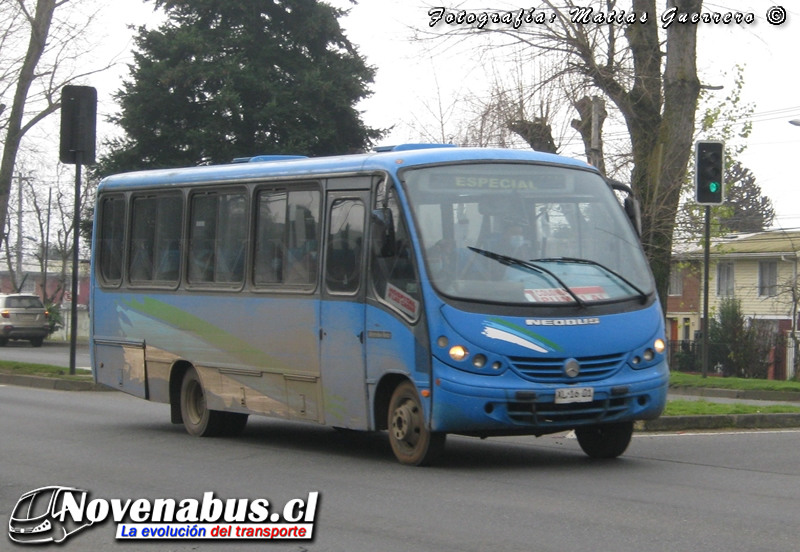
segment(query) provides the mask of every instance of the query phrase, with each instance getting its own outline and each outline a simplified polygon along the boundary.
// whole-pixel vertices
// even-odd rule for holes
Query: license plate
[[[589,402],[593,401],[594,389],[590,387],[584,387],[582,388],[561,388],[556,390],[555,399],[555,404],[560,404],[582,402]]]
[[[18,314],[18,319],[22,321],[35,321],[38,315],[34,314]]]

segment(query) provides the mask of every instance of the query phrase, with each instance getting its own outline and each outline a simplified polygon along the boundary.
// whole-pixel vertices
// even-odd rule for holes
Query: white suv
[[[33,347],[40,347],[44,339],[50,332],[49,314],[38,296],[30,294],[10,294],[8,295],[0,295],[0,346],[5,346],[9,340],[29,340]]]

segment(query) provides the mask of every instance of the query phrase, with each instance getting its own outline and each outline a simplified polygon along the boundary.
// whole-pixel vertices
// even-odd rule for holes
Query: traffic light
[[[95,163],[96,120],[97,104],[97,92],[95,88],[86,86],[65,86],[62,89],[61,106],[60,159],[61,163],[88,165]]]
[[[724,143],[719,141],[697,141],[696,146],[695,180],[696,202],[702,205],[719,205],[723,203],[724,179]]]

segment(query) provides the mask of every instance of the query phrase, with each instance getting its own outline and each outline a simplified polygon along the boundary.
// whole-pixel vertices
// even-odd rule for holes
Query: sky
[[[377,71],[372,95],[358,106],[367,125],[377,128],[393,128],[380,144],[423,141],[423,134],[448,137],[465,108],[455,101],[468,91],[480,94],[489,84],[480,38],[468,39],[457,48],[432,40],[425,44],[412,40],[413,29],[428,29],[430,7],[441,5],[476,11],[528,8],[531,2],[454,0],[449,4],[431,0],[361,0],[355,6],[348,0],[329,0],[334,5],[351,11],[341,22],[349,39]],[[755,104],[752,133],[746,142],[747,148],[739,159],[754,173],[763,193],[771,198],[776,210],[775,228],[800,228],[800,178],[795,163],[800,159],[800,127],[789,124],[789,120],[800,119],[800,9],[794,0],[742,0],[725,2],[705,0],[704,12],[753,13],[754,23],[740,25],[698,24],[698,70],[703,84],[726,87],[719,94],[723,94],[733,86],[731,71],[736,64],[745,66],[743,100]],[[114,58],[120,64],[115,68],[84,83],[98,88],[100,117],[117,111],[110,94],[120,87],[120,79],[128,73],[123,64],[130,62],[131,34],[126,25],[156,27],[161,17],[153,12],[152,4],[136,0],[98,0],[102,8],[98,38],[101,46],[95,55],[100,62]],[[583,148],[575,132],[565,125],[561,153],[582,158]],[[98,129],[99,138],[114,132],[114,128],[101,124]],[[625,130],[605,127],[607,141]],[[496,62],[489,70],[501,73],[509,69]],[[780,17],[785,12],[785,21],[778,26],[766,20]],[[434,115],[441,105],[445,116]],[[439,123],[443,119],[446,124],[443,132]],[[666,6],[666,1],[658,1],[659,6]],[[598,4],[587,0],[585,6]],[[445,30],[441,24],[434,29]],[[775,7],[783,5],[784,12]]]

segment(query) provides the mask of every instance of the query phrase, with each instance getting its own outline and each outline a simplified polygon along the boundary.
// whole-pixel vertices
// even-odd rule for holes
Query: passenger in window
[[[525,225],[514,221],[510,221],[504,226],[502,241],[499,248],[498,253],[520,260],[530,260],[534,257],[533,250],[525,234]]]

